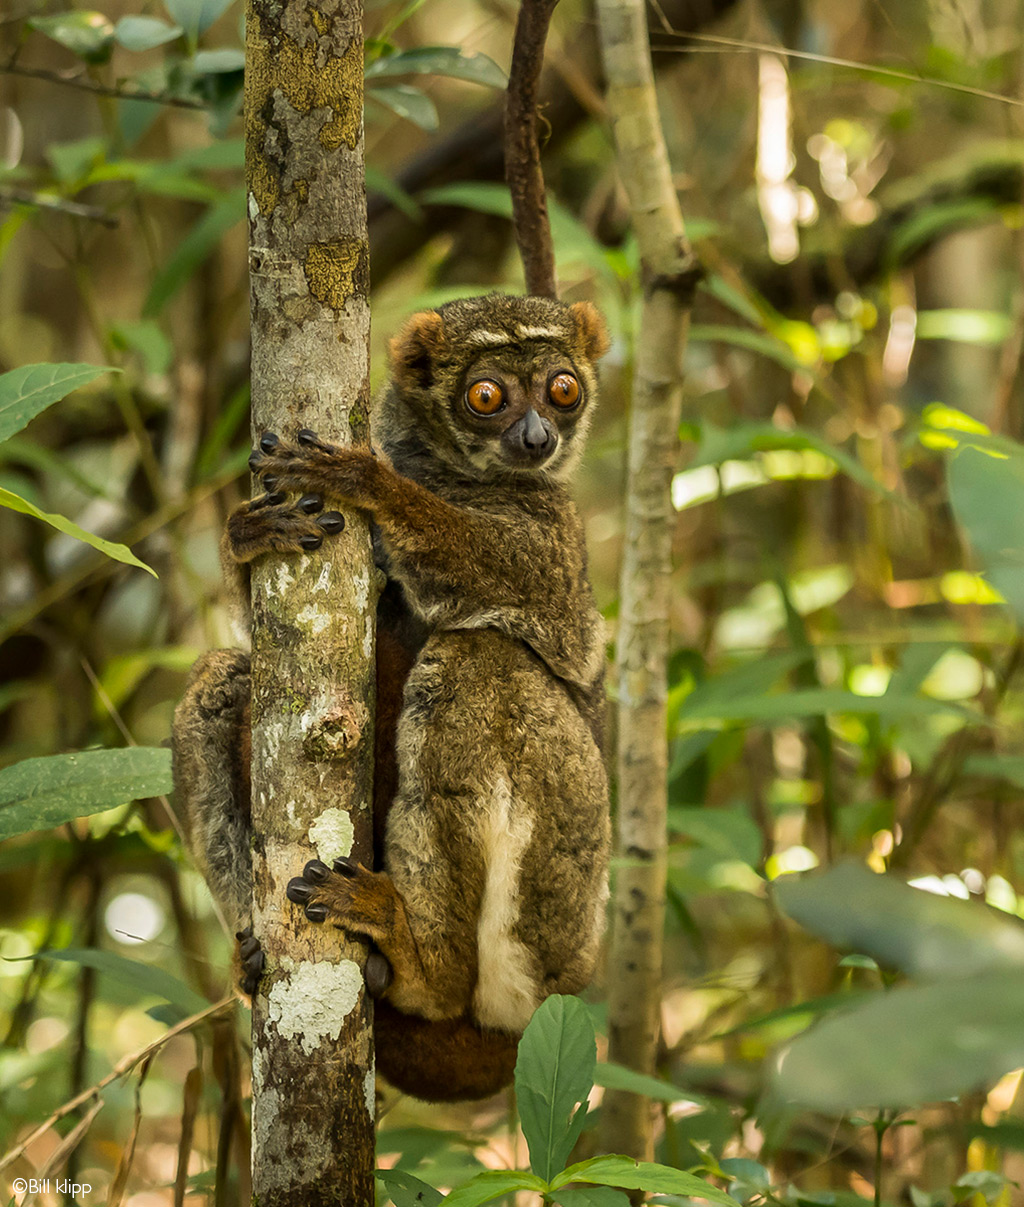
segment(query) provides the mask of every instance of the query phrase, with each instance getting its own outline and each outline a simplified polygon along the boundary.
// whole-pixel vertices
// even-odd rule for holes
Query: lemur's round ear
[[[399,388],[407,387],[430,388],[433,380],[432,365],[446,345],[442,316],[434,310],[417,313],[411,316],[399,333],[390,340],[389,347],[393,378]]]
[[[610,341],[603,317],[592,303],[584,301],[571,304],[570,309],[585,355],[592,361],[599,359],[607,352],[610,346]]]

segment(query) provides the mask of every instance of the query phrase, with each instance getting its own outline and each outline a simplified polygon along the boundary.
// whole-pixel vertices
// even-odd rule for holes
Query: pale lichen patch
[[[312,604],[307,604],[296,616],[297,622],[307,628],[311,635],[317,636],[330,624],[330,616],[318,607]]]
[[[364,1092],[367,1110],[371,1119],[375,1119],[375,1066],[371,1065],[364,1078]]]
[[[321,592],[329,592],[330,588],[330,579],[332,567],[330,562],[326,562],[322,568],[319,577],[313,587],[313,593]]]
[[[347,1018],[357,1004],[362,984],[362,974],[357,964],[349,959],[336,964],[302,961],[290,975],[275,982],[268,996],[269,1019],[275,1024],[283,1038],[291,1040],[297,1039],[305,1054],[310,1056],[325,1039],[334,1039],[338,1037]]]
[[[309,842],[314,846],[321,861],[330,864],[334,859],[351,855],[354,836],[353,824],[348,812],[336,807],[331,807],[324,810],[311,825],[308,832]]]

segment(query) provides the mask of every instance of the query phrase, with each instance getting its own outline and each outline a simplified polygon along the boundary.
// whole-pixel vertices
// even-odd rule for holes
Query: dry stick
[[[163,93],[155,93],[140,89],[131,89],[104,85],[82,75],[64,75],[47,69],[27,67],[13,62],[0,64],[0,74],[7,74],[43,80],[54,84],[76,88],[98,95],[127,100],[147,101],[173,107],[200,110],[209,108],[205,102]]]
[[[286,896],[286,885],[316,855],[328,863],[341,855],[372,863],[373,689],[376,596],[368,524],[358,512],[346,508],[346,529],[311,554],[261,558],[252,571],[252,731],[253,929],[266,957],[266,972],[253,999],[252,1198],[264,1207],[373,1203],[374,1103],[372,1011],[362,984],[366,947],[331,927],[317,927]],[[304,0],[250,0],[246,23],[245,111],[252,353],[253,437],[269,431],[292,442],[300,429],[311,429],[334,443],[369,442],[369,274],[363,136],[363,20],[360,0],[342,0],[321,10]]]
[[[648,1074],[654,1073],[659,1029],[666,871],[667,751],[667,665],[669,638],[671,551],[674,520],[670,489],[677,459],[682,387],[682,365],[697,267],[686,238],[658,114],[643,0],[599,0],[598,8],[609,112],[614,126],[619,169],[629,200],[641,257],[644,295],[637,333],[629,434],[626,518],[617,642],[618,718],[618,864],[613,897],[613,928],[609,971],[609,1059]],[[649,1161],[653,1152],[652,1115],[647,1098],[615,1090],[605,1095],[601,1126],[601,1147]]]
[[[555,261],[537,135],[537,97],[546,39],[552,13],[559,0],[523,0],[516,27],[505,109],[505,140],[506,176],[512,199],[512,216],[514,235],[524,266],[526,293],[557,299]]]
[[[106,1076],[62,1105],[22,1141],[0,1158],[0,1172],[26,1153],[30,1146],[47,1132],[55,1124],[82,1105],[98,1095],[101,1090],[127,1073],[138,1064],[167,1044],[172,1039],[190,1030],[199,1023],[235,1005],[238,999],[231,995],[176,1024],[161,1036],[144,1047],[122,1058]]]

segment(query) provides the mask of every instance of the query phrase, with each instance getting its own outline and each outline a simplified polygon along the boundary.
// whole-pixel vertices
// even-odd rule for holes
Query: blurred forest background
[[[1024,1178],[1024,844],[1021,840],[1024,572],[1024,12],[1016,0],[655,0],[648,7],[662,115],[689,235],[706,271],[693,313],[679,470],[670,702],[670,860],[660,1079],[658,1160],[715,1174],[740,1203],[1020,1203]],[[236,0],[107,0],[101,12],[55,0],[8,0],[0,21],[0,777],[0,1150],[31,1140],[0,1177],[5,1204],[15,1177],[69,1176],[93,1189],[79,1201],[137,1206],[246,1201],[247,1012],[234,1007],[163,1042],[168,1030],[228,994],[230,942],[176,834],[164,743],[188,668],[203,649],[233,644],[215,553],[225,513],[248,492],[247,288],[241,131],[242,15]],[[375,384],[383,380],[386,340],[407,313],[461,294],[522,288],[500,158],[500,105],[516,7],[506,0],[372,0],[367,5],[367,132]],[[624,458],[639,270],[604,110],[594,14],[585,0],[561,0],[549,39],[544,152],[563,298],[598,301],[613,330],[600,410],[579,484],[595,587],[614,641]],[[429,1108],[384,1092],[379,1161],[447,1189],[483,1168],[526,1164],[509,1097],[471,1107]],[[873,874],[892,868],[931,895]],[[588,997],[601,1036],[601,981]],[[104,1078],[101,1096],[61,1109]],[[117,748],[117,760],[69,755]],[[786,876],[830,864],[824,878]]]

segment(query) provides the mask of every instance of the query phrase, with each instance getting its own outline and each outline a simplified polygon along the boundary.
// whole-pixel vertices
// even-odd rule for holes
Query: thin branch
[[[142,1061],[156,1052],[174,1038],[190,1030],[199,1023],[235,1005],[237,1000],[234,995],[229,995],[218,1002],[176,1024],[157,1039],[121,1059],[110,1072],[93,1085],[72,1098],[55,1111],[20,1143],[6,1153],[0,1160],[0,1172],[25,1154],[26,1150],[60,1120],[99,1094],[101,1090],[129,1072]]]
[[[116,228],[120,221],[118,217],[103,209],[56,197],[49,196],[22,189],[8,187],[0,190],[0,204],[23,205],[65,213],[74,217],[78,217],[98,222],[107,227]]]
[[[94,94],[128,100],[148,101],[172,107],[206,111],[208,107],[205,102],[190,98],[138,89],[129,89],[101,84],[83,75],[68,75],[46,69],[29,67],[12,62],[0,64],[0,73],[39,79],[56,84],[80,89]]]
[[[555,262],[537,134],[537,100],[546,39],[552,13],[559,0],[523,0],[517,21],[505,107],[505,169],[512,199],[514,235],[523,261],[527,294],[557,298]]]

